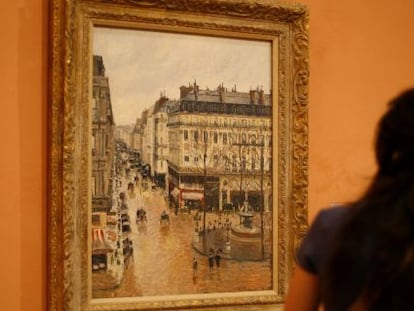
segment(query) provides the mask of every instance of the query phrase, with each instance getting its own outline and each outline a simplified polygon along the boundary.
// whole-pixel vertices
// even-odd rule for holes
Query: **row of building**
[[[116,126],[112,109],[109,82],[105,72],[104,62],[101,56],[93,56],[92,132],[92,186],[92,230],[105,230],[109,227],[97,219],[106,219],[108,215],[120,218],[116,210],[115,183],[119,158],[116,148],[121,140],[127,144],[129,149],[139,155],[140,166],[146,168],[148,176],[160,187],[164,188],[171,204],[177,208],[202,208],[214,210],[222,210],[247,204],[257,211],[271,211],[272,191],[272,96],[258,88],[245,92],[238,92],[235,85],[229,91],[223,84],[214,89],[200,89],[196,82],[180,88],[180,98],[171,100],[164,93],[138,117],[134,125],[120,125]],[[111,233],[111,238],[118,247],[122,247],[122,236]],[[102,252],[108,255],[108,250],[97,249],[92,252]]]
[[[165,188],[170,196],[180,208],[189,203],[194,205],[205,198],[207,207],[220,210],[230,203],[242,203],[246,201],[255,208],[260,208],[264,204],[265,210],[269,210],[271,199],[272,143],[272,113],[271,96],[260,89],[252,90],[248,92],[237,92],[235,85],[229,92],[222,84],[214,90],[201,89],[194,81],[193,85],[181,86],[179,99],[170,99],[164,94],[151,106],[143,111],[132,129],[124,126],[119,131],[117,136],[126,138],[130,147],[140,153],[142,161],[148,165],[151,175],[159,185]]]

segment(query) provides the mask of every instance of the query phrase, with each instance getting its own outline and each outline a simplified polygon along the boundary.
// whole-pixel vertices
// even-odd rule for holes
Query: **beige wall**
[[[385,108],[385,102],[397,92],[413,83],[414,61],[414,42],[412,38],[414,4],[413,0],[349,0],[345,1],[327,0],[303,0],[311,9],[310,32],[310,58],[311,68],[309,116],[310,126],[309,193],[309,208],[311,220],[319,209],[333,202],[343,202],[355,198],[361,191],[375,170],[371,145],[376,121]],[[3,116],[1,124],[0,181],[1,196],[0,219],[2,223],[0,227],[1,256],[0,263],[0,298],[2,310],[43,310],[46,305],[45,293],[46,251],[46,189],[47,55],[47,0],[0,1],[0,31],[2,40],[0,85]]]

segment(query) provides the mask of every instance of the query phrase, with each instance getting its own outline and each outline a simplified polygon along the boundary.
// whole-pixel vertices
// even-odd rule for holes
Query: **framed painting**
[[[207,1],[147,0],[53,0],[51,5],[50,110],[49,149],[48,310],[281,310],[294,262],[294,253],[307,228],[308,90],[308,12],[306,6],[272,1],[211,0]]]

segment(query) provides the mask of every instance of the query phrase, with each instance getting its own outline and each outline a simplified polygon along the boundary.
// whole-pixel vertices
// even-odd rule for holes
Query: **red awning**
[[[98,229],[94,228],[93,230],[92,228],[92,252],[96,254],[97,253],[103,253],[112,252],[112,249],[108,242],[106,241],[105,237],[105,233],[103,229]]]

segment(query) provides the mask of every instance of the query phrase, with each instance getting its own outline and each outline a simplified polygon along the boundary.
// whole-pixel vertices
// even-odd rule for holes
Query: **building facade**
[[[146,171],[149,176],[153,176],[154,158],[155,139],[154,124],[154,118],[153,114],[154,108],[154,104],[152,106],[146,109],[142,113],[142,131],[143,135],[142,144],[142,154],[143,166],[146,167]]]
[[[132,149],[136,151],[141,155],[142,154],[143,138],[143,127],[142,120],[141,118],[137,118],[132,132]]]
[[[92,160],[91,179],[92,199],[91,232],[92,252],[91,256],[92,264],[92,288],[97,289],[107,289],[119,285],[122,279],[124,267],[123,254],[121,239],[118,228],[118,218],[116,213],[113,208],[117,201],[113,196],[115,186],[114,182],[115,178],[115,125],[112,110],[109,82],[105,74],[105,69],[102,57],[97,55],[93,57],[93,82],[92,113],[91,117],[92,123]]]
[[[166,178],[168,171],[169,145],[168,147],[168,131],[167,124],[168,120],[167,109],[169,100],[166,96],[161,96],[159,100],[155,104],[153,112],[154,149],[153,162],[153,176],[157,184],[165,189],[166,183]]]
[[[105,68],[101,56],[93,56],[93,86],[92,109],[92,201],[92,206],[93,212],[108,212],[112,206],[112,183],[114,172],[114,137],[115,125],[113,116],[108,78],[105,75]]]
[[[170,108],[168,123],[169,147],[168,176],[169,196],[179,208],[189,205],[203,206],[204,203],[207,209],[222,209],[230,205],[241,205],[247,203],[253,208],[259,210],[263,207],[265,211],[269,211],[271,199],[272,127],[271,123],[272,115],[271,95],[259,89],[248,92],[238,92],[235,86],[230,92],[222,85],[215,90],[201,90],[195,85],[180,88],[180,100]]]
[[[115,129],[115,138],[121,140],[126,143],[128,147],[134,149],[134,143],[133,134],[134,126],[132,125],[117,125]]]

